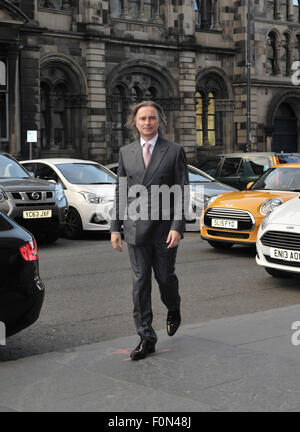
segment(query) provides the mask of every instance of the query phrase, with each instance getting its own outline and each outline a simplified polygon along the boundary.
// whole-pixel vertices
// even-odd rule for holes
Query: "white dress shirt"
[[[146,141],[141,137],[140,136],[140,141],[142,149],[143,154],[144,154],[145,148],[144,144],[147,142],[151,143],[150,144],[149,149],[151,155],[152,153],[152,152],[156,143],[158,138],[158,134],[156,134],[156,136],[151,139],[152,140]]]

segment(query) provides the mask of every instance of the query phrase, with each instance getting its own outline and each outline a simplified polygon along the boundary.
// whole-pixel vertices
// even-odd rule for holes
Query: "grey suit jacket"
[[[114,205],[114,217],[111,224],[111,232],[120,231],[123,224],[125,242],[136,246],[145,244],[155,239],[165,240],[170,229],[174,229],[183,235],[185,224],[184,211],[188,198],[184,191],[189,190],[183,186],[189,184],[186,157],[182,146],[159,136],[154,148],[147,169],[144,164],[141,145],[139,139],[121,148],[119,154],[119,164]],[[165,192],[174,185],[177,192],[170,195],[170,200],[160,194],[157,200],[157,189],[164,185]]]

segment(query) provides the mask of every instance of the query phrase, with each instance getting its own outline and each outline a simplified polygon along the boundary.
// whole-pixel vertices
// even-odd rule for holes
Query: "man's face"
[[[140,108],[137,112],[135,120],[135,125],[139,132],[141,137],[146,141],[150,140],[158,133],[159,123],[159,116],[157,111],[155,107],[150,106],[146,106]]]

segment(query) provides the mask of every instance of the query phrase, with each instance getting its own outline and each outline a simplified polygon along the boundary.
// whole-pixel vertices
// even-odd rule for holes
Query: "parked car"
[[[55,241],[63,230],[65,225],[68,208],[67,201],[62,186],[58,184],[54,184],[47,181],[34,179],[29,174],[13,157],[6,153],[0,152],[0,209],[18,223],[33,233],[37,240],[41,240],[49,243]]]
[[[223,195],[211,200],[201,216],[200,227],[201,235],[202,239],[207,240],[210,245],[219,249],[225,249],[230,247],[234,244],[242,244],[251,246],[255,246],[257,238],[258,229],[266,215],[267,215],[284,202],[296,197],[300,195],[300,163],[293,164],[282,164],[271,168],[258,179],[254,184],[250,184],[248,190],[230,193]]]
[[[300,274],[300,196],[286,202],[264,219],[258,231],[256,263],[263,266],[268,273],[274,277],[288,277],[294,274]]]
[[[210,199],[211,198],[220,194],[223,193],[236,191],[237,189],[225,184],[223,184],[217,181],[212,177],[199,169],[191,165],[188,165],[188,171],[190,186],[190,208],[187,217],[186,231],[199,231],[200,227],[200,215]],[[110,169],[112,172],[117,174],[118,167],[118,163],[106,164],[106,168]]]
[[[110,228],[110,217],[113,205],[116,176],[99,163],[88,160],[66,158],[58,158],[54,159],[39,159],[23,161],[21,163],[27,170],[33,172],[36,178],[50,180],[63,187],[69,206],[69,211],[67,216],[64,234],[67,238],[72,239],[80,238],[83,231],[88,230],[108,231]]]
[[[190,215],[187,220],[186,229],[188,231],[192,230],[192,231],[196,230],[199,231],[200,227],[200,217],[202,212],[207,205],[210,199],[221,194],[235,191],[238,190],[230,186],[217,181],[212,177],[192,165],[188,165],[188,171],[190,186]]]
[[[247,184],[250,182],[255,181],[268,169],[272,166],[284,163],[291,163],[300,162],[300,153],[285,153],[263,152],[250,152],[248,153],[233,153],[216,155],[209,158],[198,165],[201,170],[214,177],[219,181],[235,187],[241,190],[245,189]]]
[[[0,210],[0,321],[5,324],[6,332],[6,337],[16,333],[30,325],[38,319],[43,302],[45,288],[39,274],[38,255],[36,242],[33,236]]]

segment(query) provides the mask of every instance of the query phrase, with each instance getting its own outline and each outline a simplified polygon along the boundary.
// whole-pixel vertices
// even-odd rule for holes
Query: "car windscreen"
[[[277,168],[271,168],[264,174],[252,185],[251,190],[270,190],[295,191],[300,192],[300,168],[286,168],[281,167]]]
[[[206,182],[210,182],[214,180],[213,178],[203,172],[202,172],[196,168],[192,167],[188,167],[188,171],[189,181],[191,183],[196,183],[200,182],[202,183]]]
[[[4,154],[0,154],[0,178],[3,179],[13,178],[18,179],[30,178],[30,177],[25,169],[24,169],[12,158],[8,155]]]
[[[55,165],[62,173],[67,180],[68,181],[73,184],[115,184],[116,182],[115,178],[107,171],[100,166],[96,164],[74,163],[64,163],[60,164]]]
[[[214,176],[212,177],[217,176],[218,171],[220,163],[221,163],[221,157],[218,156],[207,159],[206,161],[202,162],[198,165],[197,165],[199,169],[200,169],[209,175]]]

